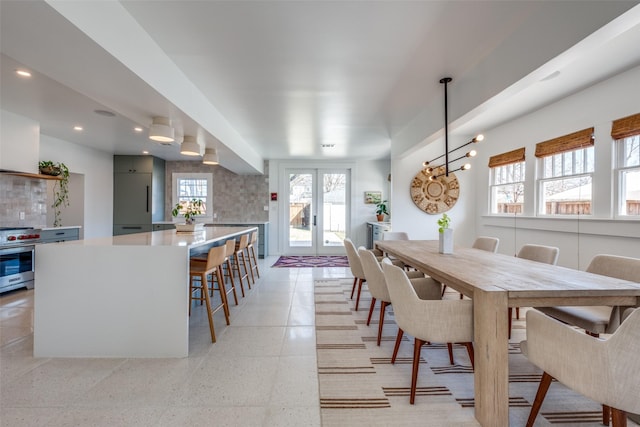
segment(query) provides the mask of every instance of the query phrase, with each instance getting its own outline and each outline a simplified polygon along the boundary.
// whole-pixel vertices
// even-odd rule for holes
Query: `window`
[[[519,214],[523,213],[524,197],[525,163],[525,147],[512,151],[493,156],[489,160],[489,167],[491,168],[490,181],[490,213],[495,214]]]
[[[636,216],[640,215],[640,135],[631,136],[617,141],[618,153],[618,157],[619,206],[618,211],[620,215]]]
[[[640,113],[612,121],[611,137],[616,141],[617,151],[618,195],[618,214],[625,216],[640,216]]]
[[[542,170],[539,189],[540,198],[539,213],[545,215],[576,215],[580,214],[591,215],[592,191],[592,176],[594,169],[594,147],[588,147],[541,158]]]
[[[201,199],[206,207],[205,212],[200,218],[211,219],[213,210],[212,201],[212,174],[208,173],[172,173],[173,183],[173,200],[172,207],[179,203],[185,203],[193,199]]]
[[[538,202],[538,213],[542,215],[590,215],[592,211],[592,182],[594,167],[594,141],[593,136],[594,128],[589,128],[536,144],[536,155],[539,159]]]
[[[492,168],[491,173],[491,213],[496,214],[520,214],[523,212],[524,194],[525,161],[516,163]]]

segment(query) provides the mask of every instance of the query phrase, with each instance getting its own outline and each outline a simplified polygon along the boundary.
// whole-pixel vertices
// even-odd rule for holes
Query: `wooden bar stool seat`
[[[217,246],[209,250],[206,263],[195,260],[190,262],[190,271],[189,316],[191,313],[192,300],[197,300],[204,301],[206,306],[212,342],[216,342],[215,332],[213,318],[214,313],[222,309],[225,315],[227,325],[230,325],[229,310],[222,274],[221,266],[224,261],[226,253],[226,246]],[[219,291],[221,299],[221,303],[215,307],[212,306],[211,296],[208,288],[209,278],[211,275],[211,287]],[[218,288],[215,288],[214,282],[217,280]]]

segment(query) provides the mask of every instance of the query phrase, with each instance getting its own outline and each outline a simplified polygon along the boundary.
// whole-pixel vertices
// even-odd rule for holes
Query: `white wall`
[[[84,221],[83,230],[85,239],[96,237],[112,236],[113,218],[113,155],[108,153],[77,145],[45,135],[40,135],[40,160],[50,160],[65,163],[72,173],[84,175]]]
[[[461,186],[461,196],[454,208],[448,212],[453,219],[456,244],[470,245],[477,235],[492,235],[500,238],[499,252],[512,255],[525,243],[554,245],[560,248],[559,264],[567,267],[584,269],[595,254],[604,253],[640,257],[640,221],[613,220],[613,146],[610,135],[612,120],[640,112],[638,99],[630,88],[640,88],[640,66],[534,112],[485,132],[485,141],[477,148],[478,156],[472,160],[473,167],[470,171],[457,173]],[[536,166],[535,144],[556,137],[593,126],[595,127],[596,170],[594,176],[594,214],[592,218],[536,218],[534,198]],[[488,157],[508,151],[526,146],[526,197],[524,214],[516,219],[512,216],[489,216],[489,178]],[[436,238],[435,217],[418,211],[409,197],[409,186],[413,177],[421,168],[421,162],[444,152],[441,142],[432,144],[408,158],[392,159],[393,189],[392,197],[395,210],[392,220],[393,230],[400,230],[403,224],[414,224],[413,238]],[[452,140],[449,146],[456,147],[465,142]]]
[[[286,183],[281,182],[281,173],[284,168],[346,168],[351,169],[351,216],[349,237],[353,238],[355,245],[366,245],[366,221],[376,221],[375,212],[375,206],[364,204],[364,191],[382,191],[384,200],[389,198],[389,184],[387,180],[390,170],[390,160],[363,160],[351,162],[307,161],[272,160],[269,163],[269,192],[278,192],[278,202],[269,202],[269,255],[280,255],[285,243],[281,240],[282,216],[286,210],[284,188],[286,188]],[[393,205],[391,211],[393,216]]]
[[[25,117],[4,110],[0,110],[0,169],[32,173],[38,173],[39,130],[39,123]]]

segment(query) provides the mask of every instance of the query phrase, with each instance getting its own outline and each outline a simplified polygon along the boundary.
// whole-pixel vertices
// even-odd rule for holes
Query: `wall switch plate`
[[[20,212],[19,214],[19,218],[20,220],[24,220],[25,218],[25,212]]]
[[[269,210],[269,206],[267,205],[264,206],[264,211],[268,211]]]
[[[213,219],[216,219],[217,217],[217,213],[213,213]]]

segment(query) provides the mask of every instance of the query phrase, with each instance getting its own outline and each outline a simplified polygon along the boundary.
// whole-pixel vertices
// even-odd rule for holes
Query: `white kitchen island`
[[[188,309],[189,293],[188,277],[190,252],[205,251],[207,246],[219,245],[228,239],[254,231],[256,227],[207,227],[202,231],[191,234],[168,230],[43,245],[37,245],[35,257],[34,357],[108,357],[129,358],[188,357],[189,320]]]

